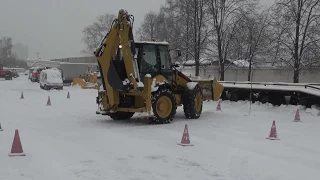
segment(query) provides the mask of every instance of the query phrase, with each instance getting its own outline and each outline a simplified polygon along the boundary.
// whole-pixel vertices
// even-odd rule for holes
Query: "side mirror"
[[[180,65],[175,63],[173,63],[172,66],[173,67],[178,68],[176,67],[180,67]]]
[[[183,54],[181,54],[181,50],[177,49],[177,57],[179,57]]]

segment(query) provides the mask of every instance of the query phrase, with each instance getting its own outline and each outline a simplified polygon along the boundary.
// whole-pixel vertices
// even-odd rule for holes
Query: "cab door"
[[[160,65],[159,61],[160,63],[159,57],[157,51],[157,46],[153,44],[143,44],[143,47],[141,51],[140,57],[139,68],[141,75],[141,77],[143,77],[147,74],[149,74],[153,77],[159,74]]]
[[[158,45],[158,55],[160,63],[160,74],[164,76],[169,82],[171,82],[173,77],[173,72],[171,59],[169,51],[168,46],[164,45]]]

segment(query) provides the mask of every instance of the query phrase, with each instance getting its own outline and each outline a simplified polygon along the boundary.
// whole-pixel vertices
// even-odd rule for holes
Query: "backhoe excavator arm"
[[[137,81],[140,82],[139,72],[136,61],[134,58],[135,53],[134,42],[132,32],[132,25],[133,21],[132,16],[128,14],[125,10],[121,9],[118,14],[118,18],[114,20],[111,28],[109,32],[105,37],[100,45],[95,51],[94,53],[97,58],[99,66],[102,79],[102,84],[107,96],[107,100],[108,104],[106,106],[109,108],[113,108],[114,106],[119,104],[119,91],[123,90],[124,85],[117,72],[115,67],[111,61],[116,59],[116,53],[119,47],[121,47],[122,54],[126,72],[127,78],[132,86],[132,89],[137,89],[138,85]]]

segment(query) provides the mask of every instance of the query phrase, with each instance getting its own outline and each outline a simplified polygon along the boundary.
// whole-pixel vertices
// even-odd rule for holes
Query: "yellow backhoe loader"
[[[183,106],[185,116],[189,119],[196,119],[200,117],[204,100],[219,100],[224,88],[215,78],[208,80],[199,80],[193,81],[176,69],[176,65],[172,64],[169,52],[169,44],[165,42],[157,42],[153,41],[147,42],[135,42],[133,36],[132,29],[134,17],[130,15],[125,10],[121,9],[118,14],[118,18],[114,20],[110,30],[94,53],[97,59],[101,75],[101,84],[96,101],[98,107],[97,114],[107,115],[116,120],[123,120],[130,119],[136,113],[145,113],[152,124],[163,124],[170,123],[175,117],[177,106]],[[177,56],[181,56],[181,51],[177,50]]]

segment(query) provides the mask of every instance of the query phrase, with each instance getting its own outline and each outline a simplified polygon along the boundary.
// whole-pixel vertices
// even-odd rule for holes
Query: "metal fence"
[[[260,68],[258,69],[253,69],[252,71],[253,77],[252,81],[259,82],[282,82],[293,83],[293,70],[285,68]],[[299,82],[304,83],[320,83],[320,67],[316,67],[314,68],[302,69],[300,72]],[[225,71],[225,81],[248,81],[248,69],[242,68],[230,68]],[[200,76],[208,76],[210,75],[220,79],[220,75],[217,67],[212,67],[206,66],[208,67],[200,67]],[[188,76],[190,75],[195,76],[195,67],[183,67],[179,69]]]

